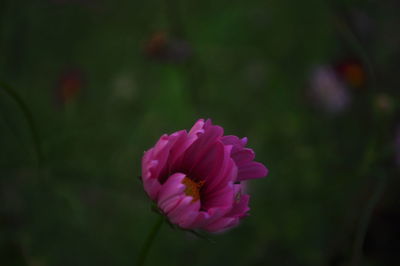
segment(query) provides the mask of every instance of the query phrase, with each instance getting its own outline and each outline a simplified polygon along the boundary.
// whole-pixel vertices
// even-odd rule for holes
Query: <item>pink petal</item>
[[[211,179],[213,180],[217,177],[215,176],[221,169],[221,165],[223,164],[224,156],[224,147],[222,143],[216,142],[212,149],[204,156],[192,170],[188,175],[191,175],[192,178],[197,178],[200,180],[209,180]]]
[[[255,156],[255,154],[253,150],[248,148],[244,148],[235,152],[232,152],[231,156],[232,158],[235,162],[238,167],[246,163],[254,160]]]
[[[209,224],[213,223],[214,222],[222,217],[229,211],[230,207],[228,208],[214,207],[216,208],[209,208],[211,209],[207,210],[208,218],[204,221],[203,222],[201,226],[198,227],[203,228]]]
[[[149,177],[149,164],[150,164],[152,159],[151,158],[153,152],[153,148],[145,152],[144,153],[142,160],[142,178]]]
[[[205,191],[207,197],[209,197],[214,194],[217,193],[221,193],[221,190],[223,190],[227,187],[231,187],[234,181],[236,180],[237,176],[237,167],[233,162],[232,159],[229,163],[229,166],[226,171],[221,178],[221,181],[214,186],[212,188]]]
[[[162,186],[159,192],[158,199],[158,204],[161,204],[166,200],[178,194],[182,194],[184,191],[186,187],[182,182],[186,175],[181,173],[176,173],[172,175],[171,175]]]
[[[232,183],[230,183],[220,189],[206,195],[202,206],[205,210],[217,207],[228,208],[230,209],[232,207],[234,198],[234,191]]]
[[[189,133],[183,132],[180,139],[179,139],[171,150],[170,154],[170,158],[168,163],[170,167],[170,172],[172,172],[182,170],[181,164],[184,157],[184,155],[186,151],[204,132],[203,125],[204,127],[204,122],[201,118],[201,120],[197,121],[195,125],[192,128]]]
[[[262,164],[258,162],[250,162],[244,165],[243,165],[239,168],[237,181],[259,178],[265,177],[268,173],[268,171],[266,167]]]
[[[171,149],[180,138],[182,138],[182,132],[176,132],[168,136],[166,136],[165,140],[167,141],[165,145],[162,146],[158,152],[154,152],[154,159],[158,160],[159,164],[154,169],[151,174],[156,178],[158,178],[161,183],[165,182],[166,177],[167,178],[169,167],[168,168],[167,162],[170,156],[171,150]]]
[[[248,205],[250,196],[248,195],[241,195],[240,198],[239,202],[235,203],[230,211],[230,212],[227,213],[226,216],[233,217],[238,217],[240,218],[246,216],[246,215],[250,209]]]
[[[152,160],[150,157],[151,153],[152,155],[152,150],[147,151],[144,156],[148,158],[143,159],[142,168],[142,178],[143,180],[148,179],[152,177],[151,172],[150,170],[155,167],[157,166],[158,162],[157,160]]]
[[[240,144],[240,141],[238,137],[233,135],[226,135],[221,138],[222,142],[226,145],[233,145]]]
[[[197,216],[199,212],[197,211],[192,211],[188,212],[180,218],[177,224],[182,228],[189,229],[190,229],[192,224],[197,217]]]
[[[144,179],[143,182],[144,188],[147,193],[152,200],[156,200],[157,197],[160,189],[161,188],[161,184],[159,183],[157,179],[153,179],[149,178],[148,179]]]
[[[227,135],[229,136],[223,136],[221,139],[222,142],[226,145],[232,145],[233,147],[232,153],[233,152],[235,152],[244,148],[244,147],[247,143],[247,137],[240,139],[236,136],[232,135]]]
[[[185,227],[183,228],[200,228],[207,224],[209,219],[210,219],[210,215],[208,212],[200,211],[201,212],[197,212],[197,216],[195,211],[196,218],[195,216],[195,218],[192,222],[190,225],[189,223],[184,225]]]
[[[173,197],[171,197],[162,202],[163,203],[157,204],[161,211],[162,210],[164,214],[167,214],[176,208],[183,199],[185,196],[184,194],[180,194]]]
[[[199,161],[209,150],[222,135],[224,130],[218,126],[213,126],[206,130],[205,130],[204,134],[200,135],[198,138],[186,151],[183,158],[182,167],[190,172],[196,165]]]
[[[234,171],[237,169],[233,161],[230,157],[232,146],[228,145],[223,147],[223,153],[222,157],[222,161],[219,168],[217,168],[215,172],[207,178],[206,183],[204,187],[204,190],[206,194],[210,193],[218,188],[216,187],[224,186],[230,181],[235,180],[237,172]],[[221,145],[219,142],[215,145]]]
[[[196,135],[199,133],[203,133],[204,131],[203,126],[204,128],[205,121],[204,123],[204,119],[199,119],[193,126],[189,132],[189,136]]]
[[[216,232],[224,230],[226,228],[235,222],[237,219],[229,217],[227,218],[222,218],[208,225],[203,228],[204,229],[211,232]]]
[[[175,224],[177,224],[182,218],[187,216],[187,214],[191,213],[194,211],[198,211],[200,208],[200,200],[194,201],[193,202],[193,198],[189,196],[185,196],[179,203],[177,207],[170,212],[168,213],[168,217],[171,222]]]
[[[168,163],[170,170],[174,167],[172,167],[175,163],[179,157],[181,157],[186,150],[191,144],[187,132],[183,130],[183,131],[176,132],[177,136],[176,142],[175,142],[173,146],[170,150],[170,154],[168,159]]]

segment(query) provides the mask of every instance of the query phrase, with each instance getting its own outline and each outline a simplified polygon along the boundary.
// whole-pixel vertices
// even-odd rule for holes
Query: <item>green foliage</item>
[[[0,79],[14,89],[18,100],[0,85],[0,265],[133,265],[152,225],[157,219],[137,177],[141,175],[141,155],[163,134],[190,127],[198,118],[211,118],[230,134],[249,137],[249,145],[257,152],[257,160],[266,164],[270,171],[268,178],[250,182],[251,214],[240,226],[227,233],[211,236],[214,243],[181,231],[163,227],[147,260],[148,265],[344,265],[352,260],[358,223],[383,174],[392,189],[384,203],[390,205],[398,187],[398,171],[392,163],[395,120],[398,102],[398,78],[394,76],[399,53],[399,36],[387,40],[386,33],[398,28],[398,18],[390,5],[369,1],[260,1],[137,1],[73,0],[22,1],[6,0],[0,5]],[[328,64],[349,55],[360,59],[367,69],[367,84],[359,90],[351,90],[352,105],[341,114],[330,114],[314,107],[307,95],[310,70],[317,64]],[[153,54],[145,54],[153,34],[164,31],[169,34],[167,38],[186,41],[190,46],[192,55],[179,62],[170,61]],[[348,14],[354,11],[364,12],[374,24],[373,42],[364,42],[348,25]],[[374,108],[375,99],[385,93],[393,106],[389,111]],[[380,257],[364,256],[365,265],[380,265]],[[64,85],[71,94],[60,99]],[[42,152],[43,162],[38,168],[37,159]],[[371,71],[379,74],[373,82]]]

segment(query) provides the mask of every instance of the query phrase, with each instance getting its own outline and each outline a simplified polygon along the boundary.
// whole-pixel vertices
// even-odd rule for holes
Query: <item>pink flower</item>
[[[351,100],[351,96],[349,91],[347,87],[344,83],[335,72],[333,68],[329,66],[322,65],[316,67],[311,74],[310,87],[310,95],[316,106],[330,113],[339,113],[345,111],[349,107]]]
[[[184,229],[199,229],[211,232],[218,232],[232,227],[238,224],[240,219],[246,216],[249,210],[248,204],[250,195],[244,194],[244,184],[247,180],[265,177],[269,172],[263,164],[253,161],[255,155],[252,149],[246,148],[247,138],[240,139],[235,136],[223,136],[223,130],[220,126],[212,125],[211,121],[200,119],[194,125],[189,132],[182,130],[169,135],[162,135],[154,147],[145,152],[142,161],[142,178],[145,190],[149,196],[157,205],[160,211],[168,218],[170,222]]]

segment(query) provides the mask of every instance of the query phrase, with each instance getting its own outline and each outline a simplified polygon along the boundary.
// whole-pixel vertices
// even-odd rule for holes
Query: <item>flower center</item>
[[[204,185],[204,181],[196,182],[189,178],[190,177],[185,177],[182,182],[186,187],[185,192],[186,195],[193,197],[193,202],[194,202],[200,199],[200,190],[203,185]]]

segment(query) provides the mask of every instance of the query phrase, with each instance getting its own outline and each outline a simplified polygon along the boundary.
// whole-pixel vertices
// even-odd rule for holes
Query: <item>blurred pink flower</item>
[[[151,199],[155,201],[160,211],[168,218],[170,222],[184,229],[199,229],[211,232],[218,232],[232,227],[238,224],[240,219],[246,216],[249,210],[249,195],[244,194],[244,181],[264,177],[269,173],[263,164],[253,161],[255,155],[252,149],[246,148],[247,138],[240,139],[235,136],[223,136],[223,130],[220,126],[212,125],[211,121],[200,119],[194,125],[189,132],[182,130],[169,135],[163,135],[158,141],[154,147],[145,152],[142,161],[142,178],[145,190]]]
[[[310,81],[310,89],[309,93],[315,105],[320,108],[330,113],[339,113],[347,109],[350,104],[351,99],[349,91],[342,80],[338,76],[335,72],[333,68],[329,66],[322,65],[317,67],[312,71]]]

